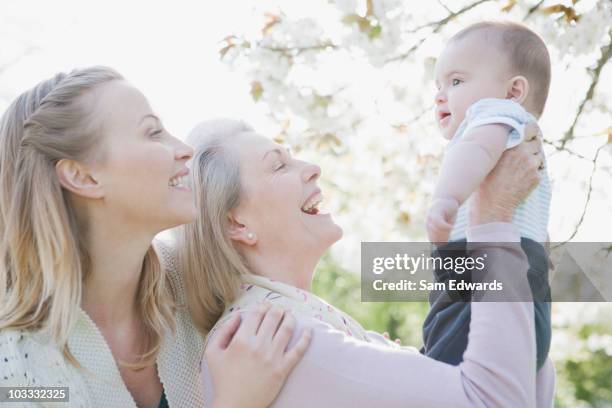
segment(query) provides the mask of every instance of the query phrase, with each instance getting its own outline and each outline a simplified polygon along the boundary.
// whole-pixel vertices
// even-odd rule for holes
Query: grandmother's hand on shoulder
[[[204,356],[209,367],[215,392],[213,407],[224,408],[241,407],[268,407],[280,391],[286,379],[295,366],[300,361],[309,345],[311,337],[310,331],[304,331],[295,345],[287,350],[295,328],[296,322],[292,314],[278,307],[273,307],[269,303],[257,306],[254,310],[237,313],[218,330],[208,343]]]

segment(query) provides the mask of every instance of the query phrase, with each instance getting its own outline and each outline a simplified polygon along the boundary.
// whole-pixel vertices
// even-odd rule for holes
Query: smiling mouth
[[[304,213],[310,215],[317,215],[320,213],[319,206],[323,200],[323,196],[319,191],[308,198],[306,202],[302,205],[301,210]]]
[[[168,184],[171,188],[172,187],[184,188],[186,184],[186,176],[176,176],[169,180]]]
[[[169,180],[168,184],[169,188],[175,191],[190,192],[191,192],[191,188],[189,186],[187,182],[187,176],[185,175],[183,176],[176,176]]]

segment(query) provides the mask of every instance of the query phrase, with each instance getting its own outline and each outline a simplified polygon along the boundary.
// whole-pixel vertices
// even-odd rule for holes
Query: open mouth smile
[[[186,191],[190,191],[190,189],[187,185],[186,180],[187,182],[187,177],[189,172],[188,169],[184,169],[170,179],[168,183],[168,186],[175,189]]]
[[[324,197],[318,188],[302,205],[300,209],[304,213],[311,216],[318,215],[325,215],[321,211],[319,207],[322,202]]]

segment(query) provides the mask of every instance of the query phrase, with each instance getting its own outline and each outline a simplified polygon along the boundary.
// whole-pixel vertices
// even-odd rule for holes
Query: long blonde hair
[[[47,330],[71,364],[79,365],[66,346],[70,330],[76,319],[81,302],[83,281],[88,275],[90,266],[86,238],[87,221],[78,218],[68,192],[62,188],[56,175],[55,166],[60,159],[84,160],[101,141],[99,125],[93,118],[93,110],[83,97],[96,87],[108,82],[123,79],[119,73],[107,67],[92,67],[58,74],[19,96],[7,109],[0,122],[0,329]],[[167,279],[152,245],[145,256],[137,295],[141,314],[146,328],[146,351],[134,367],[143,367],[151,363],[159,351],[163,333],[166,327],[174,328],[173,299]]]
[[[241,276],[249,273],[248,265],[227,235],[229,211],[239,205],[241,189],[239,163],[227,145],[228,141],[240,134],[254,131],[243,122],[226,119],[217,119],[201,123],[190,133],[187,142],[194,147],[195,152],[192,164],[190,184],[195,197],[198,216],[194,223],[182,226],[177,229],[177,240],[180,264],[185,277],[187,301],[192,318],[199,331],[204,335],[212,328],[224,311],[225,306],[235,300]]]

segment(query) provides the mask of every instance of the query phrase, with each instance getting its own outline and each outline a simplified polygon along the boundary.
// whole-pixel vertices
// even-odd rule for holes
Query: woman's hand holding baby
[[[495,222],[511,222],[516,207],[530,194],[540,181],[540,171],[544,165],[544,155],[542,151],[541,134],[538,124],[530,123],[525,129],[525,140],[514,148],[506,150],[495,167],[484,180],[474,194],[469,213],[469,222],[471,226]]]

